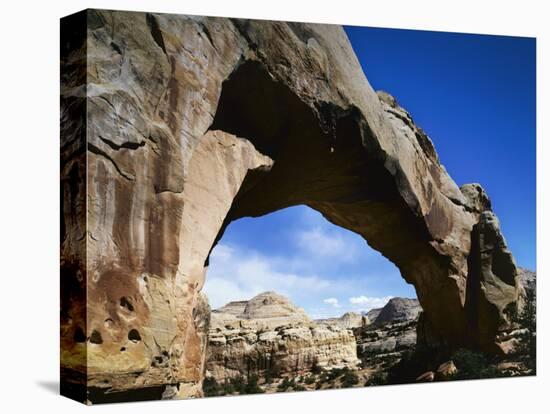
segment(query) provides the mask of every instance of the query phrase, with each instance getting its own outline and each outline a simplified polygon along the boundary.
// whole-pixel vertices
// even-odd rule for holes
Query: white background
[[[58,280],[59,200],[58,180],[59,108],[59,17],[89,7],[318,22],[500,34],[537,36],[538,68],[538,205],[539,365],[537,378],[489,380],[456,383],[377,387],[365,389],[225,398],[96,406],[93,412],[190,412],[253,412],[257,413],[332,412],[443,412],[447,413],[514,412],[539,412],[548,410],[549,377],[548,318],[546,273],[548,266],[548,221],[541,213],[548,210],[548,168],[541,161],[550,159],[541,128],[548,115],[548,81],[542,78],[544,68],[548,71],[549,41],[548,28],[544,28],[550,13],[544,9],[545,0],[501,1],[335,0],[329,2],[296,0],[254,1],[223,0],[151,1],[136,0],[84,1],[75,0],[36,2],[12,0],[2,3],[0,82],[0,243],[0,412],[40,410],[59,413],[78,412],[87,408],[57,395],[58,367],[58,322],[59,284]]]

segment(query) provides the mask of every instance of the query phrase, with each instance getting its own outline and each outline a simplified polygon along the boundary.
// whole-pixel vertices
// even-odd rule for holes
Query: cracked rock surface
[[[233,377],[255,374],[261,377],[309,372],[314,366],[324,369],[350,367],[356,367],[360,362],[357,356],[355,337],[350,329],[334,325],[327,325],[310,320],[302,309],[296,307],[285,297],[274,292],[264,292],[247,301],[231,302],[223,307],[212,312],[207,355],[206,374],[221,382]]]
[[[201,395],[208,330],[208,307],[201,295],[210,251],[231,221],[246,216],[257,216],[300,203],[318,210],[331,222],[357,233],[398,267],[405,280],[415,286],[423,311],[421,321],[425,345],[437,343],[502,352],[496,335],[509,324],[508,315],[518,298],[518,273],[486,194],[478,183],[458,188],[439,161],[433,143],[391,95],[372,90],[341,26],[115,11],[88,10],[62,20],[61,155],[61,274],[63,286],[61,309],[62,372],[68,390],[79,393],[79,399],[134,398],[133,389],[153,398],[183,398]]]

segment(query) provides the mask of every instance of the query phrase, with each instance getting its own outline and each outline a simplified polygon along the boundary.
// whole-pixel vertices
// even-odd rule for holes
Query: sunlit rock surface
[[[337,326],[346,329],[350,329],[359,327],[370,323],[369,318],[364,315],[354,312],[347,312],[342,315],[343,316],[323,319],[318,319],[314,321],[321,325],[333,326]]]
[[[296,307],[285,297],[273,292],[266,292],[256,296],[247,302],[232,302],[219,309],[212,312],[206,365],[207,375],[214,377],[218,382],[233,377],[255,374],[261,377],[278,377],[288,374],[302,374],[316,367],[327,369],[335,367],[356,367],[359,363],[357,356],[355,338],[351,330],[333,325],[318,324],[308,318],[302,309]],[[238,308],[242,313],[236,313]]]
[[[84,401],[98,402],[142,398],[179,398],[201,396],[208,315],[201,293],[211,249],[231,221],[244,216],[258,216],[290,205],[305,204],[321,212],[329,221],[359,234],[399,268],[404,278],[415,286],[423,311],[421,319],[424,345],[466,346],[502,353],[496,336],[507,326],[518,295],[517,270],[483,189],[477,184],[458,188],[439,161],[433,143],[389,93],[377,93],[371,88],[341,26],[115,11],[88,10],[62,20],[61,47],[61,273],[63,288],[61,299],[62,392]]]

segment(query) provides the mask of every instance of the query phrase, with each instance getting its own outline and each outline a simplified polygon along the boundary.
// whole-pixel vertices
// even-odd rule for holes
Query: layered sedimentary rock
[[[230,222],[244,216],[258,216],[290,205],[305,204],[321,212],[329,221],[360,234],[374,248],[396,264],[404,278],[415,286],[423,310],[422,325],[425,336],[450,346],[468,346],[499,353],[497,333],[507,325],[518,295],[516,267],[501,235],[487,196],[479,184],[458,188],[440,163],[432,142],[390,94],[373,92],[341,26],[112,11],[87,10],[62,21],[61,160],[62,200],[61,241],[62,278],[61,329],[63,389],[81,388],[78,399],[133,398],[132,389],[155,398],[199,396],[203,371],[207,314],[200,294],[208,264],[209,253]]]
[[[370,323],[374,322],[380,313],[382,309],[383,308],[374,308],[366,312],[363,312],[363,316],[365,316],[369,322]]]
[[[231,302],[218,309],[213,310],[211,314],[211,327],[217,329],[221,327],[232,328],[238,328],[243,327],[257,329],[272,329],[287,325],[309,325],[311,322],[309,318],[305,313],[303,309],[297,307],[291,303],[289,299],[275,292],[270,291],[258,294],[249,300],[243,301]]]
[[[343,316],[323,319],[318,319],[314,321],[321,325],[337,326],[341,328],[347,329],[351,329],[359,327],[371,323],[368,317],[355,312],[347,312],[342,315]]]
[[[376,317],[372,322],[377,325],[382,325],[389,322],[399,322],[416,320],[422,309],[417,299],[414,299],[395,297],[389,300],[384,307],[374,310],[378,312]]]
[[[536,282],[537,277],[536,272],[523,268],[518,268],[520,288],[520,297],[517,316],[516,321],[509,329],[505,329],[500,332],[498,337],[502,347],[506,349],[508,354],[515,354],[522,349],[518,346],[523,338],[524,341],[526,332],[527,334],[525,327],[521,327],[520,323],[517,319],[522,319],[521,316],[525,309],[526,306],[534,306],[536,311]],[[509,368],[514,368],[512,367],[517,364],[512,363]]]
[[[357,357],[355,338],[351,330],[332,325],[322,325],[310,320],[302,310],[296,307],[286,298],[273,292],[265,292],[246,302],[232,302],[219,309],[212,312],[207,355],[206,374],[213,377],[218,381],[223,381],[231,377],[255,374],[261,377],[278,377],[288,374],[302,374],[309,371],[314,367],[329,369],[335,367],[355,367],[360,363]]]
[[[417,340],[417,322],[421,309],[417,299],[394,297],[388,301],[384,307],[372,310],[367,313],[376,318],[369,324],[353,330],[356,337],[358,357],[363,361],[363,366],[372,367],[384,362],[393,364],[399,361],[405,352],[414,350]]]
[[[536,272],[523,268],[518,268],[520,283],[521,288],[522,286],[522,294],[524,295],[530,292],[536,292]]]

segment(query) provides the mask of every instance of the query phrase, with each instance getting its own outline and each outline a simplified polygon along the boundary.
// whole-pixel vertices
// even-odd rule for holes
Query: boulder
[[[448,379],[450,378],[457,373],[457,369],[453,361],[448,361],[439,365],[439,366],[436,371],[436,377],[439,379]]]
[[[419,382],[433,382],[435,378],[435,373],[432,371],[427,371],[416,378],[416,381]]]

